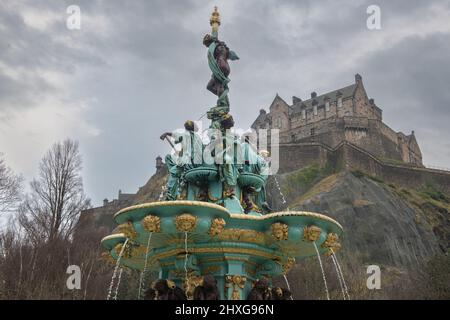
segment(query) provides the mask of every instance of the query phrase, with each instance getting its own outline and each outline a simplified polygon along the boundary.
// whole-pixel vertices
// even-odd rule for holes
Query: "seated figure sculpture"
[[[242,146],[244,159],[244,163],[242,167],[242,172],[256,174],[263,178],[266,182],[269,174],[268,151],[262,150],[258,153],[254,150],[247,137],[246,137]],[[244,208],[246,212],[254,210],[261,212],[263,210],[267,212],[271,210],[266,201],[265,188],[265,183],[258,189],[253,188],[255,187],[246,187],[243,191],[243,196]],[[251,195],[256,193],[256,203],[252,202]]]
[[[271,292],[269,284],[269,282],[267,279],[263,278],[256,281],[253,288],[252,288],[247,297],[247,300],[272,300]]]
[[[182,150],[177,154],[168,154],[165,158],[166,165],[168,169],[169,175],[167,186],[166,200],[176,200],[178,195],[180,194],[180,189],[183,173],[187,170],[202,164],[203,143],[199,134],[197,133],[198,129],[193,121],[187,120],[184,125],[186,131],[182,133],[175,133],[167,132],[161,135],[160,139],[162,140],[167,139],[173,148],[173,145],[167,137],[171,137],[174,139],[173,144],[182,144]]]
[[[184,292],[181,288],[177,287],[175,283],[168,279],[158,279],[152,283],[151,287],[146,290],[144,296],[144,300],[187,300],[186,296]]]
[[[220,297],[217,285],[217,281],[214,276],[210,275],[206,275],[203,279],[203,284],[196,287],[194,291],[193,296],[194,300],[219,300]]]
[[[220,121],[220,129],[209,129],[208,135],[210,140],[209,144],[204,146],[201,136],[197,133],[198,129],[192,121],[185,121],[185,131],[181,133],[164,133],[160,138],[169,142],[175,150],[175,144],[182,144],[182,150],[166,156],[166,163],[169,174],[167,183],[165,200],[169,201],[186,199],[187,188],[185,176],[190,170],[199,167],[213,167],[217,169],[218,181],[222,183],[222,197],[216,198],[210,197],[208,183],[198,181],[196,185],[199,189],[196,194],[195,199],[202,201],[212,201],[216,202],[220,199],[224,201],[235,201],[244,213],[254,212],[265,213],[272,212],[266,202],[265,187],[269,172],[268,151],[262,150],[258,153],[247,137],[243,140],[231,130],[234,124],[233,117],[228,114]],[[241,194],[236,198],[236,188],[240,175],[250,173],[258,176],[265,182],[261,185],[241,185]],[[202,157],[209,152],[213,160],[211,164]]]

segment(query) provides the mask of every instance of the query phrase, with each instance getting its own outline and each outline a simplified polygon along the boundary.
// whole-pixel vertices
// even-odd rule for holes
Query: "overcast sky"
[[[369,96],[383,109],[384,121],[395,130],[408,134],[414,129],[426,164],[450,168],[450,1],[354,1],[245,0],[197,1],[138,0],[78,1],[1,0],[0,5],[0,151],[5,154],[7,163],[17,172],[23,174],[27,183],[36,175],[38,163],[45,152],[54,142],[69,138],[79,140],[84,163],[83,174],[85,190],[95,205],[100,205],[103,198],[115,198],[119,189],[125,192],[136,192],[154,172],[155,158],[168,152],[168,146],[159,140],[160,133],[180,127],[186,119],[196,120],[215,103],[215,97],[204,88],[210,77],[202,37],[210,31],[209,17],[214,5],[218,5],[222,20],[220,36],[241,58],[231,63],[230,95],[232,112],[238,128],[248,128],[261,108],[268,108],[276,93],[290,103],[292,95],[305,99],[314,91],[320,94],[354,83],[354,73],[360,73]],[[81,12],[81,30],[70,30],[66,27],[67,7],[72,4],[79,5]],[[373,4],[381,7],[381,30],[369,30],[366,25],[368,6]]]

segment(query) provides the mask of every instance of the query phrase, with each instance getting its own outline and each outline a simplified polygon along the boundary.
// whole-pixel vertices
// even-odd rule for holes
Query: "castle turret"
[[[156,169],[157,171],[163,167],[164,165],[164,164],[161,157],[159,156],[157,156],[156,161]]]

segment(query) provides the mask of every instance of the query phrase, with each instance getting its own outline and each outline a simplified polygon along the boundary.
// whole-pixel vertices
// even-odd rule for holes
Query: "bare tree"
[[[21,199],[22,183],[23,179],[20,175],[16,175],[6,164],[4,158],[0,152],[0,214],[9,211],[14,210]]]
[[[19,222],[34,242],[51,242],[56,239],[69,240],[71,236],[80,212],[90,206],[90,200],[86,198],[83,189],[82,178],[80,174],[82,166],[82,161],[77,142],[70,140],[66,140],[62,142],[55,143],[42,159],[39,165],[39,170],[38,177],[31,182],[31,191],[19,209]]]

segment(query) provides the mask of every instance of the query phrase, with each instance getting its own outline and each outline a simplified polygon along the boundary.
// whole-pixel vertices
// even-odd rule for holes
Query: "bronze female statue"
[[[239,59],[237,55],[226,46],[225,42],[219,40],[208,34],[203,38],[203,43],[208,49],[208,59],[210,68],[213,74],[207,85],[208,90],[219,97],[218,106],[229,106],[227,99],[228,87],[228,83],[229,81],[228,76],[230,73],[230,67],[227,60],[235,60]]]
[[[212,43],[215,43],[215,48],[213,54],[214,59],[218,67],[224,76],[228,78],[230,71],[230,67],[228,61],[230,58],[230,50],[223,41],[220,41],[207,34],[202,41],[204,45],[209,48]],[[207,89],[211,92],[219,97],[221,96],[225,89],[224,86],[226,83],[221,79],[214,75],[214,70],[213,74],[207,85]]]

